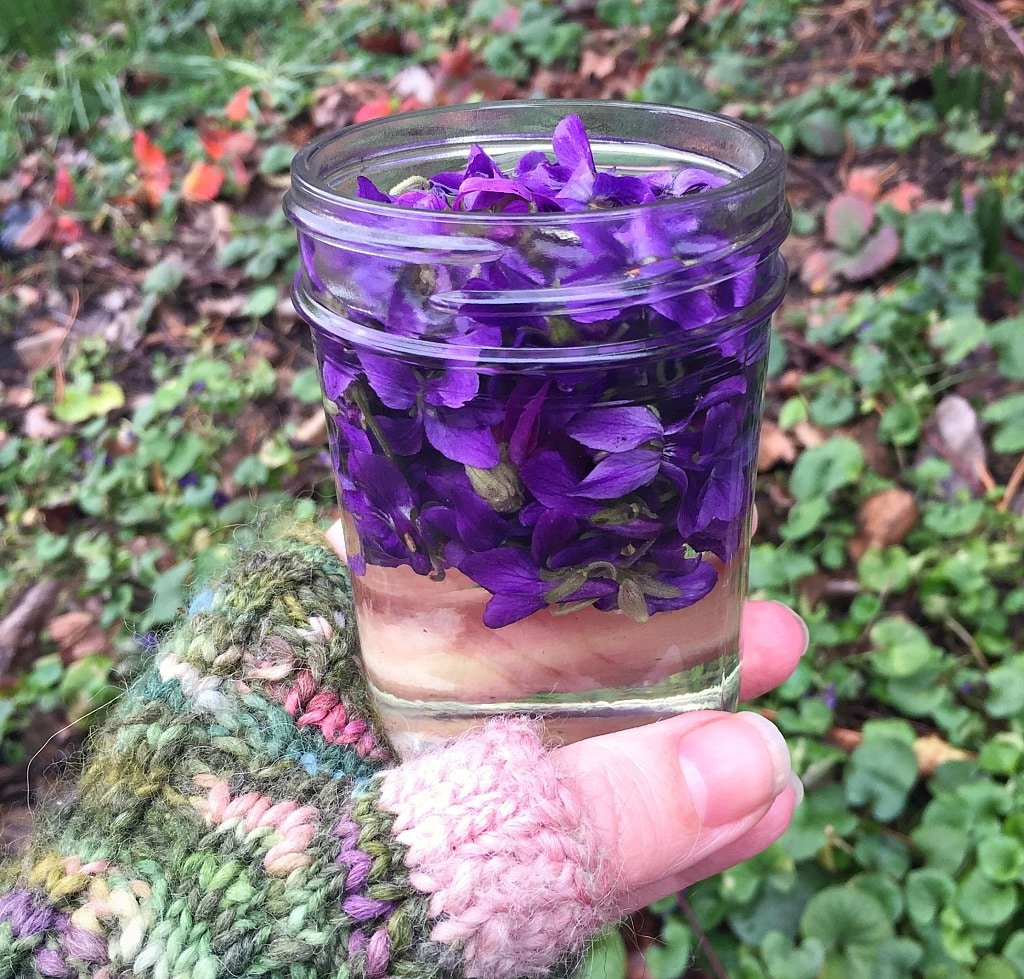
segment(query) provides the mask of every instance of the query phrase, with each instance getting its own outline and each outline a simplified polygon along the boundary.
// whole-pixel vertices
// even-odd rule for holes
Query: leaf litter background
[[[321,408],[307,339],[286,298],[296,247],[279,209],[291,153],[313,135],[336,126],[427,105],[518,96],[640,98],[722,111],[769,126],[793,152],[788,191],[795,211],[790,294],[776,321],[758,492],[760,528],[752,560],[752,591],[792,602],[811,623],[812,647],[797,675],[761,706],[787,733],[809,794],[790,832],[765,855],[655,907],[604,938],[583,971],[593,979],[708,977],[1024,977],[1024,723],[1024,322],[1019,303],[1024,280],[1024,5],[1018,0],[871,2],[612,0],[435,2],[98,2],[76,18],[71,3],[0,2],[0,826],[6,844],[20,847],[29,826],[28,806],[73,763],[89,722],[144,662],[198,577],[210,570],[261,509],[283,503],[310,517],[333,512]]]

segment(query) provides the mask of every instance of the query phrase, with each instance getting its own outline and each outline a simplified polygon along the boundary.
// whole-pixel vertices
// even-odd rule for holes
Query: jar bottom
[[[622,613],[584,609],[561,616],[544,609],[501,629],[488,629],[481,620],[489,594],[452,569],[440,583],[415,574],[408,568],[367,567],[365,575],[353,576],[355,606],[364,670],[381,719],[397,750],[404,755],[413,754],[435,741],[448,738],[493,716],[522,713],[541,718],[550,741],[564,743],[659,720],[685,711],[701,709],[732,710],[738,697],[740,614],[745,590],[746,553],[723,565],[717,565],[718,583],[707,596],[687,608],[656,613],[646,622],[638,623]]]
[[[738,704],[740,665],[737,643],[731,642],[718,656],[670,676],[653,685],[635,685],[572,693],[543,694],[505,702],[472,703],[449,700],[409,700],[369,685],[378,714],[396,750],[404,759],[420,753],[436,743],[456,736],[498,715],[528,715],[542,720],[546,739],[552,745],[571,743],[604,734],[633,728],[695,710],[734,710]]]

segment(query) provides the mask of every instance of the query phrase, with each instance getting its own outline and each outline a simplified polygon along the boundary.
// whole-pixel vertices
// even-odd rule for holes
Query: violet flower
[[[546,213],[632,208],[628,222],[571,221],[565,230],[523,235],[511,221],[493,233],[499,256],[487,261],[414,265],[381,256],[346,253],[330,289],[347,316],[368,329],[440,344],[438,357],[423,361],[348,348],[321,351],[323,387],[330,420],[330,450],[343,500],[362,547],[351,563],[356,574],[368,563],[439,577],[453,567],[490,593],[484,624],[498,629],[545,609],[619,611],[638,619],[690,606],[713,590],[721,562],[730,562],[740,550],[756,445],[749,392],[758,386],[763,349],[750,342],[748,329],[718,330],[716,324],[753,301],[761,287],[756,258],[733,259],[721,234],[686,209],[641,206],[709,191],[727,182],[725,176],[700,168],[627,174],[598,166],[581,119],[570,115],[554,128],[550,153],[531,151],[503,169],[479,145],[471,147],[464,168],[410,179],[386,191],[361,175],[356,191],[363,200],[421,212]],[[653,337],[700,338],[699,355],[683,352],[646,365],[602,367],[599,361],[548,375],[477,369],[471,359],[474,349],[587,345]],[[585,298],[567,303],[564,314],[544,315],[529,306],[496,314],[493,296],[554,286],[570,287]],[[443,344],[460,345],[460,363],[445,362]],[[322,266],[332,260],[328,248],[316,253]]]

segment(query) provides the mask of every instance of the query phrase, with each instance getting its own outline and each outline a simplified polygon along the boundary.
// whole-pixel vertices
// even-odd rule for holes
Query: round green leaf
[[[977,855],[979,868],[989,879],[997,883],[1006,884],[1020,879],[1024,870],[1024,846],[1018,840],[1004,836],[986,837],[979,843]]]
[[[980,869],[975,869],[965,879],[960,888],[957,901],[957,908],[964,919],[976,925],[987,928],[998,927],[1010,919],[1018,905],[1018,889],[1012,885],[1003,885],[992,882]]]
[[[817,939],[827,951],[847,949],[852,946],[875,947],[893,936],[892,926],[885,910],[877,899],[863,891],[850,886],[826,888],[814,896],[808,903],[801,920],[801,933],[805,939]]]

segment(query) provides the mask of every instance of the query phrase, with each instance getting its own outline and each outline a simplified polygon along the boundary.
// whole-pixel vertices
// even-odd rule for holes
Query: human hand
[[[790,767],[789,751],[774,724],[753,711],[731,713],[700,711],[558,748],[550,756],[559,772],[576,790],[588,815],[595,849],[607,867],[617,868],[607,875],[615,893],[602,896],[614,915],[628,913],[757,854],[784,833],[803,789]],[[778,685],[792,673],[807,645],[806,627],[794,612],[777,602],[749,601],[744,610],[741,632],[741,695],[744,700],[754,699]],[[327,533],[334,548],[344,556],[340,524]]]

